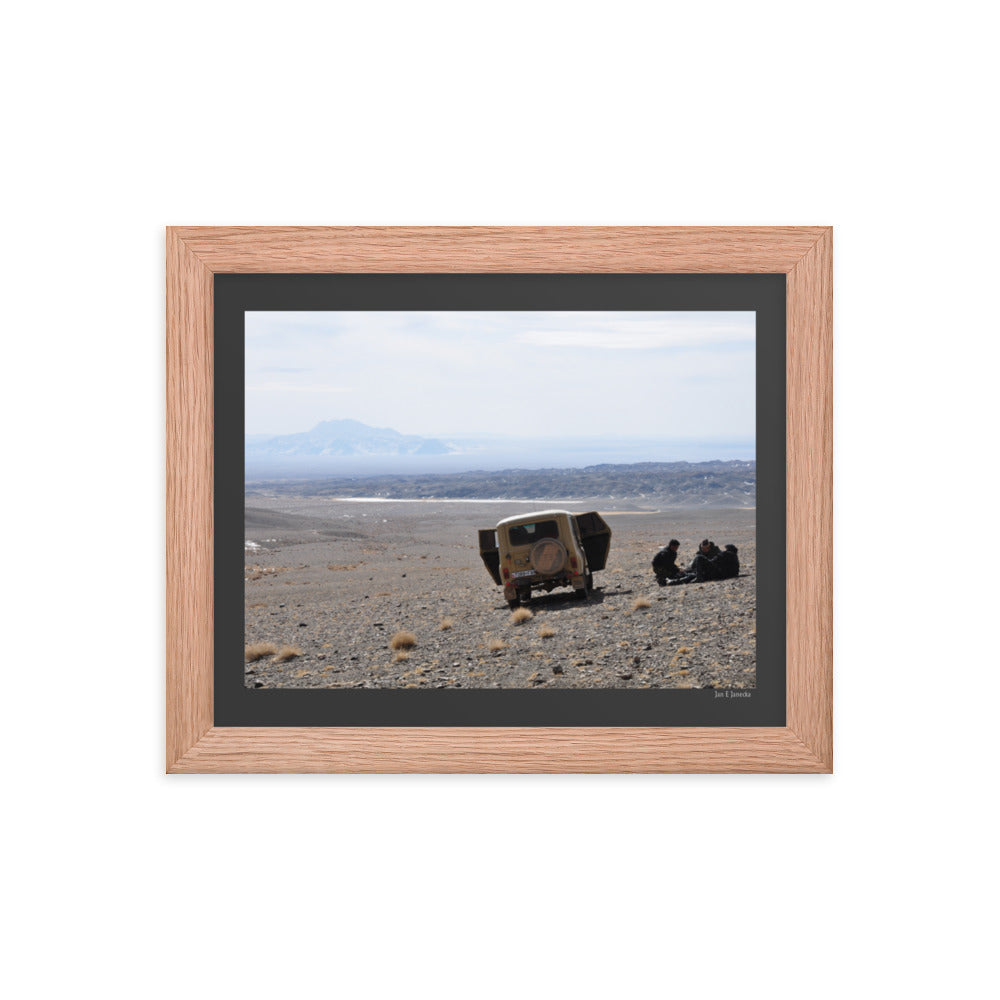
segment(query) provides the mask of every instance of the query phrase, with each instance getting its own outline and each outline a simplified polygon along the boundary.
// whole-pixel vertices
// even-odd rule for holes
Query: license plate
[[[534,570],[526,570],[524,571],[516,571],[512,573],[512,577],[517,578],[532,576],[534,575]]]

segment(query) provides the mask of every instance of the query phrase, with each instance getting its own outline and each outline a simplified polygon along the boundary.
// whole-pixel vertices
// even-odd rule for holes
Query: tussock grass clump
[[[512,625],[517,625],[529,620],[534,617],[533,613],[529,608],[521,607],[513,611],[513,612],[510,616],[509,620]]]
[[[454,626],[454,620],[449,617],[445,617],[441,622],[439,626],[439,630],[444,631],[451,630]]]
[[[395,633],[390,641],[390,648],[394,650],[408,650],[414,647],[417,642],[417,638],[412,632],[406,631],[400,631]]]
[[[490,652],[497,652],[503,649],[507,648],[507,643],[500,639],[493,638],[488,641],[487,647]]]
[[[651,607],[651,603],[646,597],[637,597],[632,604],[632,610],[634,611]]]
[[[256,564],[245,567],[244,573],[245,581],[256,581],[266,577],[276,575],[284,569],[284,567],[267,567]]]
[[[274,658],[276,662],[285,662],[302,655],[302,650],[297,647],[288,645],[283,647],[276,653]]]
[[[538,635],[542,638],[548,638],[553,637],[556,633],[555,629],[543,624],[538,631]]]
[[[395,653],[394,662],[398,663],[407,661],[410,657],[410,653],[404,650],[400,650]]]
[[[246,662],[254,662],[277,653],[277,648],[273,643],[267,642],[259,642],[245,646],[245,658]]]

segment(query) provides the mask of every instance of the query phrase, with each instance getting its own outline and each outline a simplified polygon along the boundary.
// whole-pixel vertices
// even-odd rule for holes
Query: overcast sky
[[[753,439],[755,428],[755,315],[751,312],[247,312],[246,317],[246,433],[273,434],[306,431],[322,420],[350,418],[403,433],[437,436],[489,433],[518,435],[698,438],[725,437]]]

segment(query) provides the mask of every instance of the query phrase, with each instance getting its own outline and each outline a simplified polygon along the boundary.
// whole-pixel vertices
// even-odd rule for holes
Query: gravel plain
[[[707,509],[619,510],[613,498],[585,501],[377,501],[287,497],[278,494],[247,498],[245,578],[245,678],[248,687],[315,688],[359,687],[376,688],[754,688],[756,675],[756,550],[754,509]],[[479,558],[476,531],[512,514],[554,508],[601,511],[613,533],[607,569],[595,575],[595,589],[588,602],[575,601],[568,589],[532,597],[525,620],[517,622]],[[702,537],[739,547],[742,574],[734,580],[658,588],[650,564],[655,551],[673,536],[681,540],[680,562],[689,563]],[[393,649],[399,633],[410,633],[412,645]]]

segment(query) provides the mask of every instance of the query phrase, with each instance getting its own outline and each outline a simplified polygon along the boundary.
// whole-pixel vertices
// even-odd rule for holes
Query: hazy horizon
[[[649,441],[608,436],[601,438],[520,438],[486,434],[461,436],[442,435],[439,440],[460,446],[458,451],[437,455],[413,454],[303,455],[290,456],[246,455],[246,478],[265,478],[269,475],[322,476],[399,474],[404,475],[460,473],[478,471],[499,471],[511,469],[582,468],[596,465],[673,462],[756,461],[754,440],[735,441],[730,439]],[[391,428],[406,433],[406,428]]]

